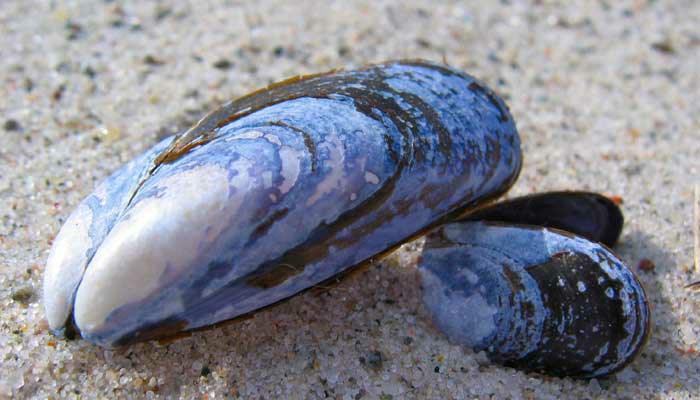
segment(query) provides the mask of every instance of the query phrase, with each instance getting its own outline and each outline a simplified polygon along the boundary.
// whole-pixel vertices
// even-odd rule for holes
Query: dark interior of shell
[[[595,242],[599,242],[611,247],[616,243],[622,230],[624,219],[621,211],[617,205],[610,199],[597,193],[576,191],[559,191],[555,192],[537,193],[500,202],[492,206],[484,208],[468,214],[461,220],[468,221],[495,221],[507,223],[523,224],[554,228],[573,233]]]

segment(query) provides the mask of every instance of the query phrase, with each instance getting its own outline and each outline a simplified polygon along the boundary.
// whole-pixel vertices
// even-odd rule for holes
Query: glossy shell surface
[[[166,139],[109,177],[75,209],[55,239],[47,265],[44,296],[50,327],[57,332],[73,324],[84,338],[108,347],[162,336],[223,321],[272,304],[386,252],[506,190],[516,178],[521,165],[520,142],[512,119],[504,103],[475,79],[454,70],[421,62],[394,62],[353,71],[324,74],[283,82],[223,106],[180,137]]]
[[[521,224],[555,228],[576,234],[594,242],[599,242],[611,247],[616,243],[621,233],[624,221],[622,213],[618,206],[608,198],[597,193],[580,191],[557,191],[531,194],[499,202],[471,213],[460,220],[465,221],[491,221],[512,224]]]
[[[534,226],[518,226],[492,222],[459,222],[446,225],[428,236],[419,269],[424,293],[424,301],[437,327],[453,341],[479,351],[485,350],[493,360],[514,367],[557,375],[588,377],[602,376],[619,370],[632,360],[642,347],[649,332],[650,313],[643,288],[629,269],[604,246],[559,230]]]

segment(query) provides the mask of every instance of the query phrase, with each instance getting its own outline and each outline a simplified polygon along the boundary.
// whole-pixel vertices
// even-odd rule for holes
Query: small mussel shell
[[[520,144],[515,125],[503,101],[469,75],[435,64],[413,61],[387,63],[353,71],[344,71],[288,80],[230,103],[205,118],[183,135],[166,139],[111,176],[80,204],[56,237],[47,265],[44,296],[50,328],[58,332],[73,320],[82,337],[107,347],[165,336],[227,320],[277,302],[388,251],[508,189],[517,176],[521,163]]]
[[[515,198],[492,205],[467,214],[461,221],[489,221],[550,227],[573,233],[595,242],[599,242],[611,247],[616,243],[621,233],[624,221],[623,215],[619,207],[608,198],[597,193],[581,191],[555,191],[533,194]]]
[[[604,246],[562,231],[532,226],[512,226],[489,222],[460,222],[446,225],[428,237],[419,267],[424,293],[424,302],[438,328],[452,341],[487,353],[493,361],[518,368],[560,376],[593,377],[606,375],[623,368],[640,350],[649,332],[649,309],[643,288],[629,269]]]

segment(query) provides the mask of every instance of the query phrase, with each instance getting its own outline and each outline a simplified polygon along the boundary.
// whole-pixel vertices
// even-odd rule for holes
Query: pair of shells
[[[502,100],[474,78],[446,67],[418,61],[405,61],[287,80],[227,104],[179,136],[167,138],[111,175],[75,209],[56,237],[47,262],[44,291],[47,318],[54,333],[79,332],[82,337],[106,348],[161,337],[227,320],[280,301],[393,249],[413,238],[431,232],[419,267],[423,282],[425,303],[439,328],[452,340],[490,353],[494,360],[555,374],[599,377],[623,367],[639,350],[648,331],[649,312],[641,286],[630,271],[602,245],[555,230],[513,225],[527,222],[568,229],[584,235],[590,230],[617,238],[622,218],[607,206],[588,194],[550,194],[528,204],[545,204],[544,210],[506,205],[472,213],[468,220],[454,222],[510,189],[521,168],[520,142],[512,117]],[[563,224],[551,223],[554,210],[561,211]]]

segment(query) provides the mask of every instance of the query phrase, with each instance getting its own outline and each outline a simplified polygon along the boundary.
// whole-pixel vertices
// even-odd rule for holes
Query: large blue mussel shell
[[[185,135],[166,139],[113,174],[79,205],[57,235],[47,263],[44,296],[50,328],[56,332],[74,325],[84,338],[107,347],[158,337],[226,320],[277,302],[388,251],[467,210],[506,191],[517,176],[521,163],[520,143],[513,120],[503,102],[474,78],[446,67],[420,62],[394,62],[346,72],[337,72],[286,81],[230,103],[202,120]]]

